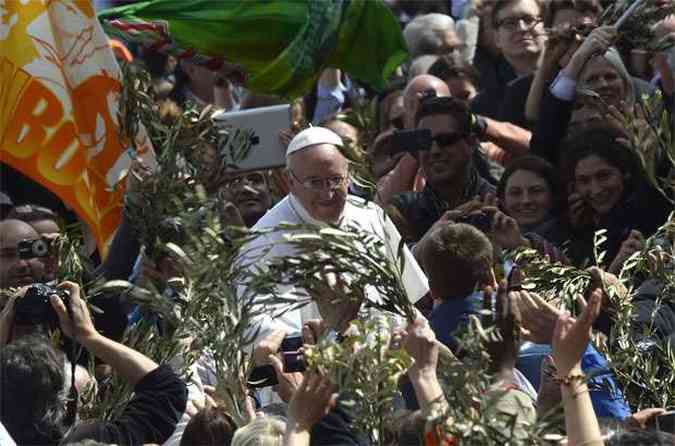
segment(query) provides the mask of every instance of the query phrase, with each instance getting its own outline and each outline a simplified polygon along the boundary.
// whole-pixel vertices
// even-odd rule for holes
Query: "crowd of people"
[[[600,0],[386,0],[399,21],[410,56],[383,92],[375,92],[340,70],[326,67],[310,93],[292,103],[292,125],[277,136],[286,148],[286,166],[271,170],[211,174],[212,157],[202,164],[209,173],[195,176],[219,207],[222,227],[244,227],[259,235],[241,247],[233,263],[247,266],[247,279],[295,253],[286,236],[334,227],[380,240],[386,262],[399,266],[401,288],[415,314],[395,315],[390,345],[412,359],[390,404],[403,415],[374,433],[357,429],[358,407],[349,402],[355,397],[319,369],[289,366],[308,347],[342,343],[358,331],[352,321],[382,313],[382,288],[368,283],[363,300],[346,299],[350,275],[331,270],[320,296],[295,284],[276,284],[273,298],[251,294],[247,280],[236,284],[239,299],[251,299],[256,312],[246,329],[253,342],[241,348],[275,385],[247,388],[245,424],[230,411],[206,350],[185,375],[177,370],[181,358],[152,358],[126,345],[125,331],[154,316],[123,294],[85,296],[86,284],[98,279],[142,284],[147,277],[163,284],[163,297],[173,305],[173,280],[185,273],[171,256],[150,257],[128,208],[144,204],[129,200],[106,257],[102,257],[85,225],[79,255],[90,267],[83,278],[64,277],[63,227],[80,221],[57,197],[3,163],[0,196],[0,281],[2,314],[0,320],[0,445],[367,445],[452,445],[461,443],[454,429],[465,421],[443,416],[452,404],[443,370],[447,363],[469,361],[465,336],[480,316],[494,326],[498,336],[483,343],[489,366],[475,372],[490,378],[489,399],[467,393],[466,398],[490,402],[474,410],[511,420],[495,444],[535,444],[529,430],[556,411],[565,421],[552,426],[548,444],[587,445],[675,445],[673,399],[656,408],[631,399],[605,353],[618,323],[617,299],[630,307],[630,339],[651,345],[635,355],[675,350],[675,231],[673,227],[675,47],[626,47],[621,28],[600,21],[611,2]],[[150,72],[158,114],[166,122],[191,107],[230,111],[287,103],[289,99],[247,91],[243,71],[235,64],[220,72],[133,44],[134,67]],[[576,316],[558,299],[526,285],[528,267],[509,255],[518,250],[532,250],[546,262],[588,273],[590,285],[576,299]],[[85,393],[114,393],[111,382],[134,390],[114,417],[83,419],[79,413]],[[647,0],[663,13],[652,23],[642,24],[656,42],[675,41],[675,1]],[[136,159],[126,190],[129,197],[152,172]],[[649,255],[653,274],[631,272],[631,261]],[[374,118],[359,127],[350,117],[372,103]],[[655,377],[675,387],[671,360]]]

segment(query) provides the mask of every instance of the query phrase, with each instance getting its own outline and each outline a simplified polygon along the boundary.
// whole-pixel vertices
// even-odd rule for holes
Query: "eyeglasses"
[[[241,187],[246,183],[255,186],[265,184],[266,182],[265,176],[261,173],[257,172],[253,172],[248,174],[239,176],[232,179],[226,182],[226,186],[230,188],[234,188]]]
[[[509,31],[513,31],[517,30],[520,23],[522,20],[525,30],[530,30],[535,27],[543,21],[539,16],[521,15],[523,16],[519,16],[509,17],[504,19],[498,22],[498,27],[501,27]]]
[[[305,180],[300,180],[292,170],[288,169],[294,179],[299,183],[306,189],[314,191],[333,190],[337,189],[341,185],[347,180],[348,176],[338,176],[326,178],[309,178]]]

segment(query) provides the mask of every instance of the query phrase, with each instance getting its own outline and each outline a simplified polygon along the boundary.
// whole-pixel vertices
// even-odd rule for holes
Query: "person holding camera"
[[[45,266],[45,280],[52,281],[56,279],[57,268],[58,264],[58,251],[55,247],[55,242],[60,234],[59,224],[60,218],[55,212],[48,208],[42,206],[31,204],[25,204],[13,208],[7,218],[20,220],[29,224],[38,232],[40,239],[32,244],[31,249],[32,253],[41,259]]]
[[[52,346],[47,338],[39,335],[29,335],[15,340],[11,338],[16,309],[16,298],[9,301],[0,317],[0,341],[2,348],[0,359],[0,373],[3,391],[0,397],[0,420],[17,444],[38,444],[45,445],[74,442],[86,439],[121,445],[161,444],[172,434],[186,406],[187,394],[185,383],[166,365],[159,365],[141,353],[101,335],[94,326],[88,307],[80,294],[79,286],[71,282],[62,282],[48,299],[49,309],[56,319],[62,334],[83,346],[88,352],[106,362],[134,388],[134,396],[117,419],[110,421],[95,421],[84,424],[77,424],[76,395],[64,355]]]
[[[35,254],[36,249],[40,255],[40,246],[41,239],[36,230],[27,223],[14,219],[8,219],[0,222],[0,289],[24,286],[36,282],[42,282],[45,278],[45,265],[41,257]]]
[[[431,146],[420,151],[418,157],[426,178],[426,186],[422,192],[406,192],[393,197],[392,204],[410,228],[408,238],[412,241],[418,241],[446,211],[454,209],[478,196],[482,197],[495,192],[495,187],[479,174],[474,161],[474,153],[479,150],[474,119],[475,117],[464,103],[455,98],[443,97],[430,97],[422,102],[416,115],[417,129],[431,129]]]

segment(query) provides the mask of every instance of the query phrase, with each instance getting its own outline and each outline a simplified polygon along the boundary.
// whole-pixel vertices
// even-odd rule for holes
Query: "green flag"
[[[293,98],[307,93],[325,67],[339,68],[376,89],[383,89],[387,78],[407,57],[406,47],[397,20],[381,0],[151,0],[105,10],[98,16],[109,35],[133,41],[182,57],[189,57],[211,63],[225,61],[242,65],[249,73],[248,88],[261,93],[276,94]]]

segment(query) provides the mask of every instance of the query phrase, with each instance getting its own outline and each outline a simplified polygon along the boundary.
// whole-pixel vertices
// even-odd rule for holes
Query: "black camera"
[[[303,344],[303,340],[302,336],[285,337],[279,351],[281,351],[284,370],[285,373],[297,372],[301,372],[305,371],[306,365],[303,354],[300,350]],[[248,379],[248,386],[252,388],[258,388],[271,386],[278,384],[276,373],[272,365],[268,365],[255,367],[251,372]]]
[[[41,258],[49,256],[51,249],[51,241],[47,239],[41,238],[42,239],[28,240],[22,240],[18,242],[17,247],[18,255],[20,259],[24,259]]]
[[[491,231],[493,222],[493,216],[483,212],[478,212],[480,213],[475,213],[464,216],[458,219],[456,223],[463,223],[468,224],[475,227],[481,231],[487,233]]]
[[[58,317],[48,300],[51,295],[56,294],[64,300],[64,304],[68,307],[68,293],[48,285],[42,284],[32,284],[26,291],[23,297],[17,300],[15,306],[15,323],[23,325],[40,325],[47,326],[51,328],[59,328],[59,323]]]
[[[433,143],[432,131],[426,127],[421,129],[403,130],[399,130],[393,133],[390,148],[390,155],[394,155],[401,152],[406,152],[417,153],[415,152],[430,150]]]

